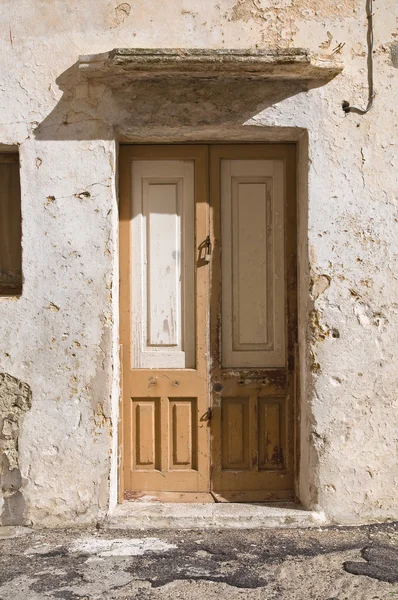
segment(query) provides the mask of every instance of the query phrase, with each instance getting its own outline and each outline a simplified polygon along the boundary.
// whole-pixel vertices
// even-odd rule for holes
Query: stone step
[[[226,528],[237,529],[317,527],[328,524],[324,515],[314,511],[308,511],[293,503],[275,504],[210,503],[174,503],[126,501],[116,507],[109,517],[107,524],[108,528],[137,529],[141,530],[152,529],[222,529]]]

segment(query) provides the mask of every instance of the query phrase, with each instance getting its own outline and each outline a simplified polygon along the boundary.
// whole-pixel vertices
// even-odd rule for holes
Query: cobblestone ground
[[[330,528],[279,530],[211,530],[136,531],[100,528],[72,530],[46,530],[34,531],[11,528],[0,529],[0,600],[104,600],[195,599],[327,600],[398,600],[398,523],[376,526],[353,528]]]

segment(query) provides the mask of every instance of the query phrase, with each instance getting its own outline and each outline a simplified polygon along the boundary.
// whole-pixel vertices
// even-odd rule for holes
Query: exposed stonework
[[[329,287],[331,282],[331,278],[327,275],[321,274],[323,275],[318,275],[313,279],[311,292],[312,296],[315,300]]]
[[[299,33],[301,21],[312,21],[324,23],[325,19],[336,18],[350,18],[357,10],[358,4],[357,0],[351,0],[343,2],[315,2],[311,0],[274,0],[237,0],[227,15],[228,19],[234,22],[241,22],[249,24],[254,21],[261,29],[261,40],[263,44],[273,44],[283,47],[291,47],[294,42],[295,34]]]
[[[115,10],[114,27],[116,27],[120,25],[130,16],[131,10],[131,5],[128,3],[124,2],[116,6]]]
[[[19,453],[18,440],[20,429],[20,421],[23,414],[31,408],[31,391],[28,385],[5,373],[0,373],[0,490],[1,494],[0,501],[2,505],[0,520],[1,525],[18,525],[25,522],[25,502],[22,490],[22,479],[19,464]]]
[[[398,68],[398,42],[395,42],[391,44],[390,49],[391,55],[391,59],[392,65],[396,68]]]

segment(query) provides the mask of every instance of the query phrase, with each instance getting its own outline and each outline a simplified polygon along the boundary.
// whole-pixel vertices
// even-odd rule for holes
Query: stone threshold
[[[143,530],[166,529],[249,529],[272,528],[307,528],[324,526],[328,524],[325,516],[321,513],[306,510],[294,503],[253,504],[235,503],[173,503],[151,502],[132,502],[126,501],[117,506],[109,516],[106,526],[112,529],[132,529]]]

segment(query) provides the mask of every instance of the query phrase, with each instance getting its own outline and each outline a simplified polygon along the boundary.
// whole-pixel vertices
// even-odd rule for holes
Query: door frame
[[[129,210],[129,205],[122,201],[122,197],[126,190],[126,177],[127,171],[120,168],[120,158],[127,148],[134,149],[139,159],[148,159],[165,158],[165,149],[169,158],[182,158],[178,151],[178,147],[185,146],[206,146],[245,147],[252,158],[259,157],[256,153],[256,146],[269,147],[269,158],[285,158],[290,167],[291,178],[286,178],[287,194],[290,208],[286,217],[286,224],[294,234],[287,239],[287,256],[290,249],[294,249],[295,260],[290,266],[290,273],[294,275],[287,280],[287,310],[292,310],[294,315],[294,325],[289,327],[287,335],[289,358],[288,369],[294,372],[294,396],[292,406],[293,432],[293,459],[295,500],[297,501],[297,486],[299,471],[300,446],[299,423],[299,412],[300,401],[298,341],[298,293],[297,278],[298,256],[297,239],[298,235],[297,204],[297,144],[294,140],[281,143],[262,141],[235,141],[231,142],[216,140],[204,141],[175,142],[171,141],[142,143],[123,141],[119,147],[119,176],[118,180],[119,188],[118,192],[119,214],[119,260],[118,271],[119,279],[124,260],[123,255],[120,251],[121,240],[125,238],[128,225],[126,218],[126,209]],[[119,396],[117,477],[118,495],[118,503],[122,503],[124,499],[124,436],[123,399],[123,357],[122,346],[120,342],[122,322],[120,318],[119,325],[120,376],[120,392]],[[209,303],[207,333],[209,338],[211,333],[210,322],[210,316],[211,312]],[[203,193],[208,197],[209,192],[208,185],[204,185]],[[121,309],[121,293],[119,299],[119,317]],[[208,343],[212,353],[214,351],[209,339]],[[213,291],[209,289],[208,293],[212,297]],[[207,218],[211,226],[210,217],[208,213]],[[211,210],[208,198],[207,207]],[[291,150],[285,154],[285,149]],[[210,232],[214,236],[214,229]],[[209,398],[211,392],[209,388]]]

